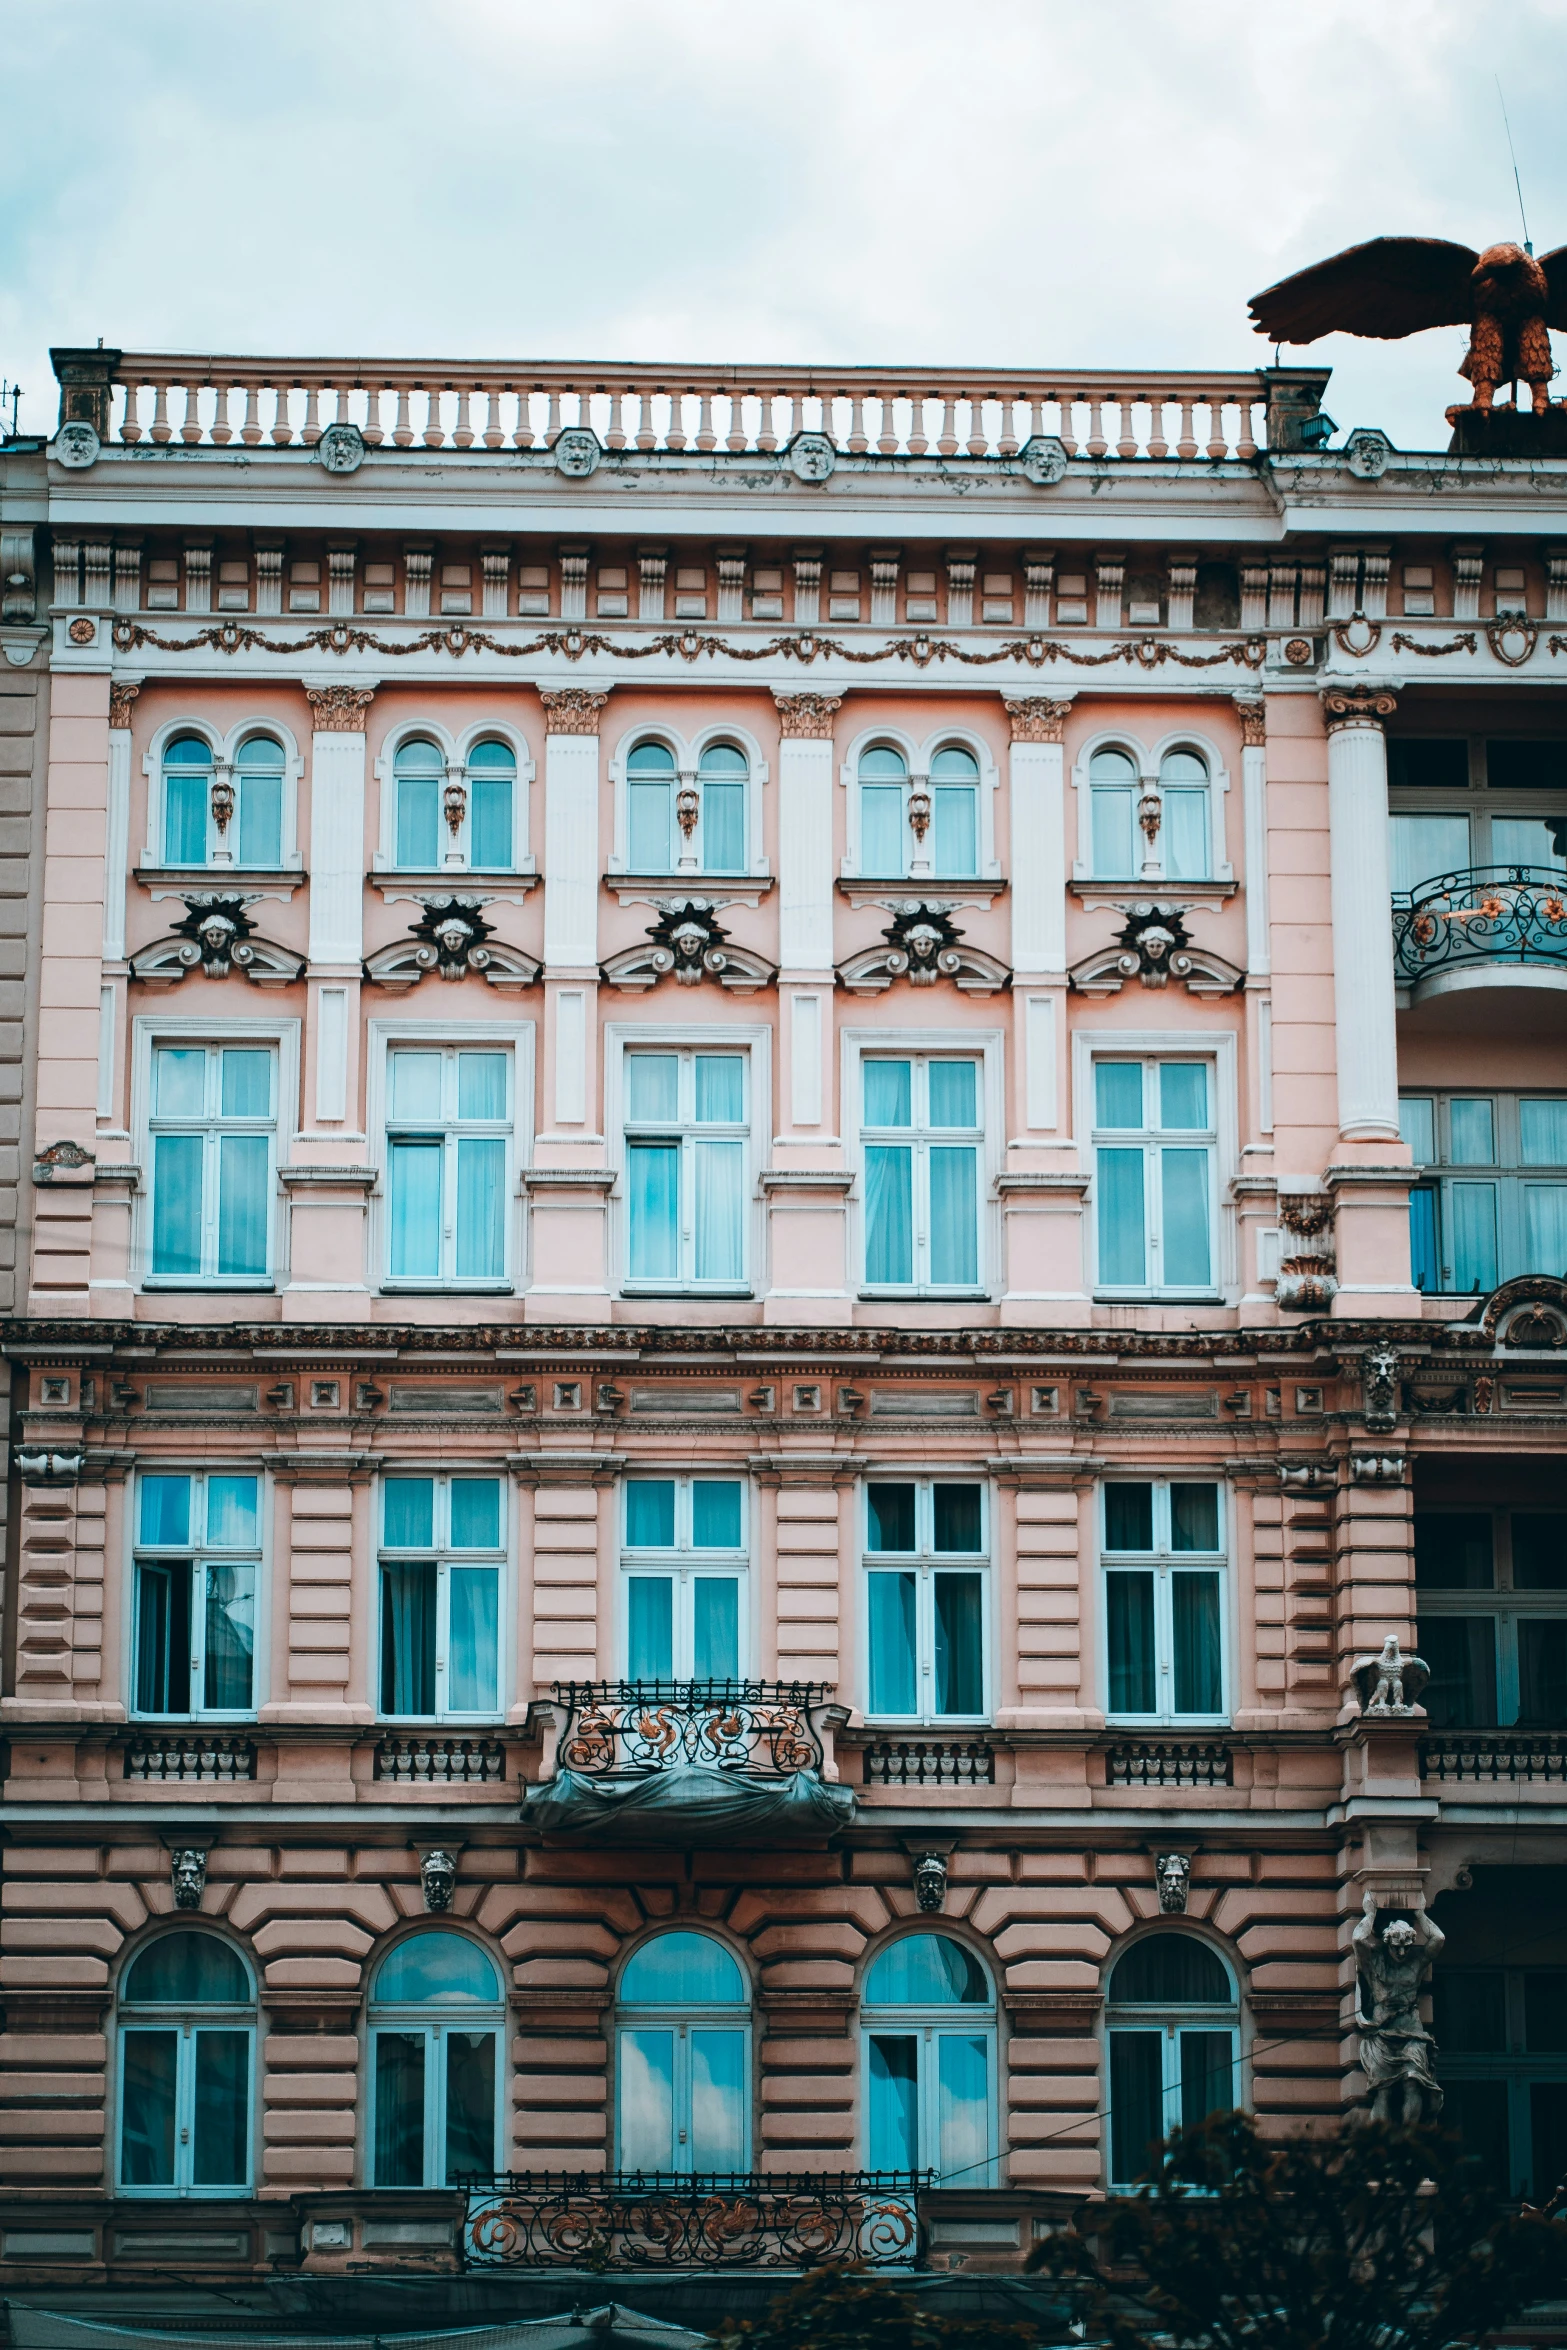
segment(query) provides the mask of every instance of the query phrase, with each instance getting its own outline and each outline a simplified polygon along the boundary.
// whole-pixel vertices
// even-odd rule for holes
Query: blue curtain
[[[983,1712],[983,1647],[982,1580],[978,1573],[943,1572],[934,1577],[935,1711],[942,1715],[977,1715]]]
[[[672,1142],[653,1144],[635,1143],[628,1150],[629,1240],[629,1270],[633,1279],[674,1279],[679,1277],[679,1145]]]
[[[931,1282],[945,1286],[974,1286],[978,1279],[978,1152],[973,1146],[929,1145],[929,1155]]]
[[[1171,1576],[1174,1709],[1177,1713],[1217,1715],[1223,1711],[1220,1624],[1220,1578],[1216,1572],[1185,1571]]]
[[[459,1279],[500,1279],[504,1274],[505,1144],[501,1139],[463,1136],[457,1142],[457,1191],[456,1272]]]
[[[1158,1710],[1154,1623],[1154,1582],[1150,1573],[1117,1571],[1106,1576],[1107,1639],[1109,1671],[1109,1709],[1114,1714],[1152,1714]]]
[[[448,1569],[448,1639],[446,1708],[454,1712],[482,1713],[494,1711],[498,1703],[498,1573],[491,1567],[452,1567]]]
[[[382,1567],[382,1712],[393,1715],[430,1716],[435,1710],[436,1567],[430,1562],[385,1562]]]
[[[1162,825],[1164,862],[1167,874],[1180,879],[1205,878],[1208,873],[1208,806],[1206,790],[1164,790]]]
[[[197,2186],[242,2186],[249,2177],[249,2106],[250,2034],[242,2030],[201,2029],[193,2034],[195,2068],[191,2181]]]
[[[457,1550],[498,1549],[501,1543],[500,1481],[494,1478],[459,1478],[452,1479],[450,1488],[451,1546]]]
[[[137,1569],[136,1706],[139,1712],[151,1714],[185,1714],[191,1709],[190,1624],[191,1566],[184,1562],[142,1562]]]
[[[735,1578],[703,1575],[693,1581],[693,1672],[697,1678],[733,1678],[740,1673],[738,1612],[739,1584]]]
[[[868,1577],[870,1653],[870,1708],[873,1714],[913,1714],[917,1709],[916,1582],[913,1573],[877,1571]]]
[[[265,1135],[225,1134],[219,1139],[218,1274],[247,1277],[264,1275],[268,1268],[268,1204],[269,1141]]]
[[[866,1150],[866,1280],[872,1284],[912,1283],[914,1276],[912,1194],[912,1152],[909,1146],[870,1145]]]
[[[743,1279],[744,1261],[743,1145],[737,1141],[697,1141],[693,1146],[695,1162],[695,1230],[694,1273],[697,1280],[736,1281]]]
[[[169,2029],[127,2029],[121,2037],[122,2101],[120,2183],[128,2187],[172,2186],[175,2176],[178,2034]]]
[[[668,1680],[673,1674],[673,1581],[667,1576],[636,1576],[627,1578],[627,1674],[633,1680]]]
[[[470,859],[475,867],[497,870],[510,870],[514,856],[513,781],[509,775],[470,776],[469,791]]]
[[[738,777],[719,779],[704,774],[702,788],[702,838],[705,870],[717,872],[739,872],[745,865],[745,779]]]
[[[1447,1202],[1449,1237],[1452,1254],[1452,1289],[1459,1294],[1487,1294],[1497,1286],[1496,1186],[1492,1183],[1454,1182],[1448,1186]]]
[[[1146,1280],[1144,1205],[1144,1159],[1141,1149],[1101,1148],[1097,1152],[1098,1277],[1101,1284],[1112,1286],[1141,1286]]]
[[[160,1134],[154,1139],[152,1272],[156,1275],[177,1278],[198,1278],[201,1271],[202,1194],[204,1139],[200,1134]]]
[[[1208,1153],[1203,1149],[1165,1148],[1160,1152],[1163,1193],[1163,1283],[1168,1286],[1205,1286],[1211,1279],[1209,1232]]]
[[[933,793],[933,862],[937,875],[959,877],[973,876],[977,871],[977,791],[972,787],[936,787]]]
[[[256,1570],[253,1565],[208,1562],[205,1567],[204,1679],[203,1704],[214,1711],[247,1711],[253,1702]]]
[[[491,2030],[461,2030],[448,2028],[444,2034],[446,2071],[444,2179],[450,2185],[463,2176],[493,2177],[496,2154],[496,2034]]]
[[[242,751],[238,781],[238,861],[246,867],[275,868],[281,863],[283,773],[281,767],[249,766]]]
[[[206,745],[181,741],[171,746],[165,768],[164,855],[167,864],[200,866],[206,863],[212,764]]]
[[[646,780],[634,779],[628,785],[629,842],[628,847],[630,868],[635,873],[662,874],[671,870],[671,781],[663,778]]]
[[[695,1548],[738,1549],[742,1538],[741,1486],[737,1479],[700,1479],[693,1480],[692,1493],[693,1526],[692,1541]]]
[[[868,2144],[869,2166],[874,2169],[909,2171],[920,2167],[918,2135],[918,2043],[914,2035],[873,2033],[869,2040],[869,2087]]]
[[[389,1153],[390,1229],[389,1270],[394,1277],[438,1277],[440,1270],[442,1165],[443,1147],[439,1141],[393,1142]]]
[[[439,841],[441,776],[435,771],[412,773],[402,770],[401,758],[396,783],[396,864],[403,869],[431,871],[439,864]]]

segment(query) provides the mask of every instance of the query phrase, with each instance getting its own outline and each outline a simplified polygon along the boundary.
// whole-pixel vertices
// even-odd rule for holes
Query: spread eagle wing
[[[1397,339],[1432,327],[1471,323],[1474,313],[1471,274],[1479,257],[1475,251],[1450,241],[1413,237],[1382,237],[1360,244],[1288,278],[1252,297],[1249,306],[1257,332],[1277,342],[1305,344],[1338,330],[1377,339]],[[1552,257],[1560,265],[1563,296],[1567,298],[1567,250]]]
[[[1546,314],[1547,326],[1567,331],[1567,245],[1540,257],[1540,265],[1547,279],[1549,292]]]

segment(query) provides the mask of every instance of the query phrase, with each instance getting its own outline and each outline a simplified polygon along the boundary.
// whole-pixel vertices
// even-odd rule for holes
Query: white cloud
[[[96,338],[132,348],[1111,366],[1236,366],[1266,357],[1244,316],[1252,290],[1343,245],[1387,230],[1449,235],[1476,244],[1516,232],[1516,207],[1492,71],[1505,81],[1537,246],[1567,239],[1567,172],[1557,136],[1567,55],[1567,0],[1519,0],[1477,16],[1470,0],[1254,0],[1195,11],[1183,0],[999,0],[961,10],[929,0],[554,0],[140,0],[74,0],[6,16],[8,137],[0,159],[0,368],[27,385],[23,423],[42,428],[53,414],[46,345]],[[1313,350],[1337,368],[1328,403],[1343,425],[1380,422],[1405,446],[1440,446],[1462,338],[1440,334],[1389,347],[1338,339]]]

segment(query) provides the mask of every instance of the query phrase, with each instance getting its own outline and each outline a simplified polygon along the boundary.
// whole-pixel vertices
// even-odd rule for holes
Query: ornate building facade
[[[1327,2127],[1380,2080],[1356,2030],[1356,1949],[1404,1919],[1429,1957],[1447,2111],[1531,2195],[1567,2170],[1567,2057],[1558,2052],[1567,1740],[1567,910],[1567,547],[1548,540],[1564,464],[1400,454],[1372,431],[1332,448],[1320,369],[1156,378],[206,361],[62,350],[57,434],[4,449],[7,705],[48,710],[31,966],[23,1277],[4,1331],[15,1418],[6,1594],[3,2273],[33,2298],[185,2279],[326,2311],[353,2280],[426,2275],[569,2307],[583,2268],[678,2317],[687,2269],[724,2269],[726,2304],[822,2252],[967,2274],[1016,2269],[1054,2216],[1132,2179],[1166,2128],[1239,2102],[1274,2129]]]

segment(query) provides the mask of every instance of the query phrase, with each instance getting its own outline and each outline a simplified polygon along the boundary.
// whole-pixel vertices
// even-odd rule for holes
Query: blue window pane
[[[715,744],[707,747],[702,753],[699,765],[702,776],[726,778],[744,777],[748,772],[748,765],[744,754],[735,746],[727,744]]]
[[[1408,1145],[1417,1166],[1430,1166],[1435,1160],[1434,1103],[1430,1097],[1402,1097],[1399,1104],[1399,1125],[1401,1139]]]
[[[255,1548],[258,1536],[258,1480],[253,1476],[212,1474],[207,1479],[207,1546],[215,1548]],[[187,1484],[185,1479],[155,1481],[173,1484]],[[144,1481],[143,1522],[145,1528],[146,1512]],[[184,1540],[183,1534],[160,1539]]]
[[[269,1051],[228,1048],[221,1053],[220,1113],[227,1118],[268,1118],[271,1113],[272,1056]]]
[[[977,1092],[978,1064],[971,1061],[942,1061],[928,1064],[929,1118],[932,1128],[973,1128],[978,1125]]]
[[[1219,1576],[1215,1573],[1184,1572],[1171,1578],[1174,1708],[1177,1714],[1218,1715],[1222,1710]]]
[[[201,865],[206,862],[211,778],[210,766],[199,769],[169,770],[165,777],[165,830],[164,855],[168,864]]]
[[[1106,1577],[1107,1648],[1109,1675],[1109,1709],[1112,1714],[1150,1714],[1157,1711],[1157,1678],[1154,1639],[1154,1586],[1152,1574],[1115,1572]]]
[[[183,1546],[190,1541],[190,1515],[191,1479],[187,1476],[146,1475],[140,1479],[140,1540],[144,1545]]]
[[[1204,878],[1208,872],[1208,804],[1206,791],[1166,789],[1163,793],[1162,829],[1166,872],[1175,879]]]
[[[1099,1060],[1095,1069],[1096,1098],[1095,1123],[1100,1128],[1136,1130],[1143,1126],[1142,1087],[1142,1069],[1139,1063]]]
[[[679,1147],[673,1143],[665,1145],[635,1144],[628,1151],[629,1242],[629,1269],[632,1279],[677,1278],[679,1270]]]
[[[454,1549],[497,1549],[501,1543],[501,1486],[498,1478],[452,1478],[450,1489],[451,1542]]]
[[[983,1647],[982,1580],[977,1573],[948,1573],[934,1577],[935,1685],[935,1712],[939,1715],[980,1715],[983,1711]]]
[[[1488,1183],[1454,1182],[1448,1187],[1447,1202],[1452,1288],[1459,1293],[1487,1294],[1497,1285],[1496,1186]]]
[[[1205,1483],[1173,1483],[1170,1488],[1172,1550],[1178,1552],[1215,1552],[1219,1547],[1218,1486]]]
[[[745,860],[745,781],[705,777],[702,791],[702,841],[704,866],[707,871],[736,872],[743,868]]]
[[[882,1952],[868,1972],[863,1995],[867,2006],[912,2005],[924,2006],[989,2004],[991,1994],[983,1969],[968,1948],[943,1934],[921,1933],[899,1939]]]
[[[1236,2103],[1235,2074],[1232,2059],[1232,2039],[1230,2033],[1188,2030],[1180,2032],[1181,2126],[1186,2129],[1197,2129],[1211,2114],[1232,2110]]]
[[[621,2171],[668,2172],[676,2167],[677,2155],[685,2150],[676,2145],[674,2117],[674,2034],[672,2030],[622,2030],[617,2036],[618,2078],[618,2157]]]
[[[675,1487],[673,1480],[632,1478],[626,1483],[626,1543],[633,1548],[673,1546]]]
[[[1143,1155],[1139,1150],[1100,1148],[1097,1155],[1099,1281],[1106,1285],[1139,1286],[1146,1280]]]
[[[1523,1188],[1525,1260],[1528,1271],[1559,1277],[1567,1272],[1567,1185],[1526,1184]]]
[[[1522,1165],[1556,1167],[1567,1165],[1567,1099],[1522,1099],[1519,1104],[1520,1157]]]
[[[491,2173],[496,2157],[496,2097],[497,2035],[492,2031],[447,2031],[444,2042],[446,2077],[444,2179],[449,2186],[465,2176]]]
[[[931,1279],[936,1285],[971,1286],[978,1282],[978,1153],[971,1147],[932,1146],[929,1153]]]
[[[689,2153],[692,2171],[721,2174],[743,2169],[745,2149],[745,2034],[739,2030],[695,2030],[690,2035],[691,2132]]]
[[[436,1709],[437,1570],[432,1562],[383,1563],[380,1576],[382,1599],[381,1705],[384,1712],[399,1716],[430,1716]]]
[[[137,1574],[135,1698],[137,1711],[156,1714],[186,1713],[190,1708],[190,1610],[192,1577],[188,1562],[141,1562]]]
[[[632,1121],[668,1122],[677,1118],[679,1065],[676,1055],[638,1052],[628,1055],[626,1065],[628,1115]]]
[[[912,1123],[912,1063],[905,1061],[867,1059],[863,1066],[864,1100],[864,1121],[868,1128],[908,1128]]]
[[[874,1552],[912,1553],[916,1546],[915,1516],[916,1510],[916,1487],[911,1483],[872,1483],[867,1486],[867,1548]]]
[[[469,795],[470,857],[474,865],[505,869],[513,864],[513,805],[515,757],[508,745],[494,741],[477,744],[469,754]]]
[[[694,1146],[694,1277],[699,1280],[737,1282],[744,1277],[744,1154],[741,1142],[698,1142]]]
[[[672,865],[670,812],[672,785],[664,780],[645,781],[633,779],[628,788],[628,845],[630,866],[633,871],[656,874],[668,871]]]
[[[627,761],[628,771],[635,774],[674,773],[676,760],[667,745],[655,740],[635,745]]]
[[[393,1477],[386,1480],[383,1490],[383,1539],[386,1547],[425,1549],[434,1546],[434,1481],[430,1478]]]
[[[698,1548],[737,1549],[741,1542],[741,1486],[738,1480],[696,1479],[692,1486],[693,1545]]]
[[[255,1277],[267,1272],[269,1143],[265,1135],[222,1135],[219,1144],[218,1256],[217,1270],[220,1275]]]
[[[704,1576],[696,1580],[693,1593],[693,1671],[698,1678],[733,1678],[739,1675],[739,1584],[734,1578]]]
[[[453,1568],[449,1575],[449,1619],[447,1708],[457,1712],[491,1712],[498,1702],[498,1577],[494,1568]]]
[[[940,2176],[955,2186],[984,2186],[988,2179],[989,2131],[989,2089],[988,2042],[982,2037],[946,2032],[937,2037],[938,2142],[937,2165]]]
[[[253,738],[242,747],[238,762],[238,857],[241,865],[275,867],[281,860],[283,781],[283,757],[280,747],[263,738]]]
[[[237,1952],[211,1932],[187,1931],[161,1935],[134,1960],[125,1980],[123,1996],[128,2004],[169,2004],[185,2006],[248,2004],[250,1996],[249,1978]]]
[[[627,1580],[627,1672],[635,1680],[667,1680],[673,1673],[673,1586],[670,1578],[635,1576]]]
[[[505,1143],[499,1138],[482,1138],[460,1137],[457,1146],[456,1276],[460,1279],[500,1279],[504,1273],[505,1245]]]
[[[1103,877],[1130,877],[1134,868],[1133,842],[1134,836],[1133,810],[1134,796],[1130,789],[1096,788],[1091,791],[1093,871]]]
[[[506,1054],[463,1051],[457,1055],[457,1114],[461,1120],[500,1121],[506,1117],[507,1059]]]
[[[128,2030],[121,2037],[122,2101],[120,2180],[125,2187],[171,2186],[174,2182],[179,2034],[171,2030]]]
[[[397,1142],[390,1149],[390,1270],[393,1277],[434,1277],[440,1273],[442,1164],[443,1152],[439,1143]]]
[[[242,2186],[249,2177],[249,2101],[250,2035],[245,2031],[207,2029],[194,2034],[194,2070],[192,2180],[197,2187]]]
[[[917,2121],[918,2041],[910,2034],[870,2034],[868,2064],[869,2081],[868,2160],[873,2169],[908,2171],[919,2168]]]
[[[977,1485],[940,1483],[932,1491],[933,1519],[933,1548],[938,1554],[977,1553],[983,1548],[981,1488]]]
[[[917,1709],[916,1610],[916,1580],[912,1573],[876,1572],[869,1577],[870,1685],[870,1709],[873,1714],[913,1714]]]
[[[1204,1286],[1210,1281],[1208,1154],[1205,1150],[1165,1149],[1160,1153],[1163,1191],[1163,1282],[1171,1286]]]
[[[156,1115],[161,1119],[198,1118],[205,1112],[206,1053],[202,1047],[189,1048],[162,1048],[156,1054]]]
[[[400,772],[396,780],[396,862],[401,868],[425,871],[433,869],[439,862],[440,777],[435,773],[415,774]]]
[[[425,2038],[422,2032],[382,2032],[375,2034],[375,2085],[374,2177],[377,2187],[421,2187],[424,2183]]]
[[[1129,2184],[1157,2165],[1157,2150],[1165,2134],[1162,2088],[1162,2037],[1158,2031],[1115,2031],[1110,2034],[1111,2173],[1117,2184]]]
[[[1203,1063],[1166,1061],[1160,1065],[1160,1125],[1167,1130],[1204,1131],[1209,1124],[1208,1107],[1207,1067]]]
[[[744,1056],[697,1054],[694,1059],[695,1089],[695,1117],[698,1123],[738,1124],[744,1120]]]
[[[1449,1106],[1450,1134],[1450,1164],[1490,1166],[1495,1162],[1494,1114],[1490,1098],[1452,1099]]]
[[[178,1278],[196,1278],[201,1272],[202,1181],[204,1145],[201,1135],[163,1135],[154,1140],[152,1271],[157,1275]]]
[[[907,775],[906,763],[901,753],[893,746],[884,745],[873,748],[863,754],[860,763],[860,777],[878,780],[897,779]]]
[[[1153,1546],[1153,1487],[1144,1483],[1111,1483],[1104,1488],[1105,1548],[1114,1552],[1137,1552],[1151,1550]]]
[[[939,787],[934,790],[933,861],[937,873],[946,876],[970,876],[977,872],[977,792],[972,788]]]
[[[908,832],[904,812],[904,794],[901,785],[862,785],[860,797],[861,836],[860,849],[861,870],[867,875],[899,876],[903,871]]]
[[[494,2002],[501,1997],[501,1986],[494,1964],[485,1952],[462,1934],[436,1929],[419,1932],[396,1946],[382,1963],[374,1981],[373,1996],[378,2005],[403,2005],[431,2001]]]
[[[245,1711],[252,1705],[255,1634],[255,1566],[209,1561],[205,1569],[203,1704],[212,1711]]]
[[[866,1151],[866,1280],[872,1284],[911,1283],[914,1277],[912,1191],[912,1153],[908,1147],[870,1146]]]
[[[1411,1277],[1416,1289],[1429,1294],[1439,1290],[1440,1278],[1437,1233],[1437,1196],[1434,1187],[1426,1186],[1411,1190],[1409,1203],[1410,1223]]]
[[[443,1063],[440,1052],[396,1051],[390,1058],[391,1115],[397,1123],[406,1125],[438,1120],[442,1112]]]
[[[723,1945],[707,1935],[685,1931],[662,1933],[643,1945],[628,1963],[620,1983],[620,2002],[626,2006],[672,2005],[694,2007],[745,2005],[746,1989],[739,1965]]]

